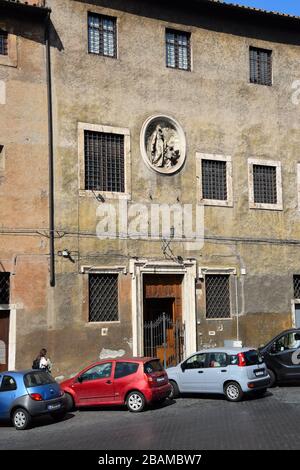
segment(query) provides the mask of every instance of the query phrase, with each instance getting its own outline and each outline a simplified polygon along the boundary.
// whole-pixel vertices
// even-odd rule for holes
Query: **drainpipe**
[[[50,287],[55,287],[55,263],[54,226],[54,163],[53,140],[53,123],[52,100],[52,91],[51,68],[51,59],[50,42],[49,38],[50,34],[50,12],[49,12],[46,19],[45,32],[46,60],[47,93],[48,113],[48,156],[49,178],[49,238],[50,260]]]

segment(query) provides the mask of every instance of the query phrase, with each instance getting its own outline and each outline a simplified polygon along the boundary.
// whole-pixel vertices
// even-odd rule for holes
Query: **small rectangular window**
[[[293,276],[293,280],[294,296],[295,299],[300,299],[300,274],[299,276],[298,274]]]
[[[89,274],[89,322],[107,322],[118,321],[119,317],[118,306],[118,274],[97,273],[97,274]]]
[[[124,135],[118,134],[112,134],[103,132],[99,132],[84,130],[85,156],[85,190],[91,190],[117,192],[125,192],[125,171],[124,166],[125,162],[124,149]]]
[[[96,14],[90,13],[88,15],[88,49],[89,53],[97,54],[99,55],[116,58],[117,56],[117,37],[116,18]]]
[[[272,84],[272,51],[258,48],[250,47],[250,82],[252,83],[271,86]]]
[[[166,30],[166,61],[167,67],[175,68],[190,71],[191,69],[191,60],[190,37],[190,33],[182,32],[171,30]]]
[[[8,55],[8,33],[0,30],[0,55]]]
[[[276,166],[261,165],[253,164],[253,185],[254,199],[254,203],[277,204],[277,191],[276,170]]]
[[[211,319],[226,318],[230,318],[231,314],[230,303],[230,282],[229,275],[217,274],[205,275],[206,308],[206,317]]]
[[[222,161],[214,160],[202,159],[202,196],[204,199],[225,200],[227,199],[227,188],[226,161]]]
[[[10,273],[4,272],[0,272],[0,305],[3,304],[5,304],[6,305],[10,303],[9,301],[10,295]]]

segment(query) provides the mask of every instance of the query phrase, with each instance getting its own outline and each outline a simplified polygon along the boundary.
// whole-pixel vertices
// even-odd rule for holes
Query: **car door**
[[[267,361],[272,369],[272,364],[281,380],[300,380],[300,336],[299,332],[290,332],[283,335],[274,342],[271,346],[269,350],[269,357]]]
[[[0,375],[0,417],[3,418],[9,417],[9,413],[13,402],[16,398],[17,390],[17,385],[15,380],[12,376],[8,375],[4,375],[1,377]]]
[[[98,405],[102,403],[114,402],[113,368],[113,361],[109,361],[104,363],[98,364],[86,370],[78,376],[72,387],[75,393],[75,397],[76,405],[80,406],[83,405],[87,406]]]
[[[137,382],[137,372],[139,367],[139,363],[122,361],[117,361],[116,363],[114,375],[114,383],[115,401],[119,403],[124,403],[127,392],[129,388],[132,388],[134,382]],[[138,383],[137,386],[138,389]]]
[[[205,374],[203,374],[204,380],[203,386],[206,392],[213,393],[223,393],[223,385],[226,379],[229,375],[228,360],[227,354],[223,352],[214,352],[208,354],[207,369],[205,370]]]
[[[178,378],[180,391],[184,393],[198,393],[205,392],[204,377],[206,371],[207,355],[206,353],[197,353],[192,356],[182,363],[179,372],[179,376]]]

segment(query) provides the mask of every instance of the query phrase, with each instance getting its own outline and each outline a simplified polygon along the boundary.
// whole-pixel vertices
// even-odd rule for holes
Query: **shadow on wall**
[[[24,23],[24,10],[18,12],[15,8],[12,12],[8,10],[2,11],[3,15],[1,18],[3,24],[2,28],[9,33],[41,44],[45,44],[45,33],[46,19],[45,17],[28,15],[27,21]],[[50,20],[50,41],[51,47],[58,49],[60,51],[64,50],[63,44],[54,25]]]
[[[300,21],[296,19],[277,15],[271,15],[261,12],[239,8],[235,6],[221,3],[216,3],[206,0],[190,0],[188,8],[182,1],[176,0],[154,0],[150,2],[145,0],[135,0],[126,2],[123,0],[75,0],[76,2],[85,3],[89,5],[93,4],[98,7],[105,7],[140,16],[157,19],[167,22],[181,24],[234,35],[289,44],[300,45],[300,35],[298,34]]]

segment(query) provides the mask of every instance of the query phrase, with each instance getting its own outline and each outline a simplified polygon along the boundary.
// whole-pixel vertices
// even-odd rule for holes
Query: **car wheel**
[[[178,398],[180,394],[178,386],[176,382],[172,380],[170,381],[171,389],[171,390],[169,394],[169,398],[172,399]]]
[[[145,399],[142,393],[141,393],[137,391],[134,391],[129,393],[127,397],[126,402],[127,407],[130,412],[136,412],[134,413],[140,412],[144,409],[145,405]]]
[[[276,376],[274,372],[270,369],[268,369],[268,372],[270,376],[270,382],[269,387],[271,388],[275,386],[276,384]]]
[[[224,392],[227,399],[228,400],[233,402],[237,402],[241,400],[243,396],[243,393],[240,386],[237,382],[230,382],[226,384],[224,388]]]
[[[12,421],[13,424],[16,430],[23,430],[29,427],[29,426],[31,422],[31,417],[29,413],[24,409],[22,408],[18,408],[13,412]]]
[[[72,394],[66,393],[66,407],[67,411],[72,411],[74,408],[74,401],[72,396],[70,395]]]
[[[58,422],[59,421],[60,421],[66,416],[67,412],[65,411],[62,412],[50,413],[50,415],[54,421]]]

